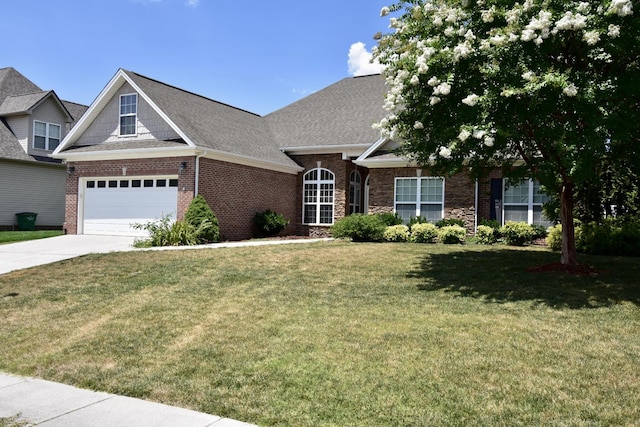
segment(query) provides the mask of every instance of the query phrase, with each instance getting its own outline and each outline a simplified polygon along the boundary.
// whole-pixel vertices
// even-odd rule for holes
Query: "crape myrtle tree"
[[[436,173],[455,173],[464,171],[477,178],[492,168],[501,168],[504,176],[515,179],[528,177],[539,181],[547,193],[560,201],[560,217],[563,227],[562,264],[577,264],[574,238],[573,207],[576,187],[592,179],[600,157],[623,158],[625,150],[638,145],[640,73],[638,54],[640,50],[639,23],[630,0],[597,1],[529,0],[518,2],[494,0],[406,0],[382,9],[381,16],[390,16],[390,32],[378,35],[374,56],[384,67],[388,90],[384,105],[389,115],[376,125],[384,135],[402,142],[402,151],[420,164],[430,165]]]

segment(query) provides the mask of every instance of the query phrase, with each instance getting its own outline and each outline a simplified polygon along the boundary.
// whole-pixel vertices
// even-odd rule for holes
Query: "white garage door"
[[[145,223],[169,215],[175,221],[177,208],[178,179],[174,177],[152,177],[146,178],[121,178],[87,179],[84,184],[83,234],[89,234],[143,236],[147,235],[146,231],[133,229],[132,225],[136,223]]]

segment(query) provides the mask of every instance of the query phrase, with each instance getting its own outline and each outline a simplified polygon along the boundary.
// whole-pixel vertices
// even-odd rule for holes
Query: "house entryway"
[[[136,236],[146,236],[147,232],[143,230],[137,230],[132,226],[137,223],[142,224],[170,215],[175,221],[177,210],[178,186],[178,176],[155,176],[153,177],[129,177],[85,178],[81,179],[80,184],[79,196],[84,203],[80,203],[79,222],[80,228],[77,234]]]

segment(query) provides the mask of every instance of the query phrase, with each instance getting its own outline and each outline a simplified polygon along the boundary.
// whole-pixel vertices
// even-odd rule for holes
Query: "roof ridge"
[[[185,93],[191,95],[204,99],[211,102],[253,115],[257,117],[262,117],[261,115],[226,103],[219,101],[213,99],[203,95],[181,88],[141,74],[134,71],[126,70],[123,69],[123,71],[131,73],[137,76],[148,80],[165,86]]]

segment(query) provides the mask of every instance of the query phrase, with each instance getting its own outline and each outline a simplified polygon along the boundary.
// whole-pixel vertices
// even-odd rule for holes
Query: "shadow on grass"
[[[629,302],[640,307],[640,263],[638,258],[583,256],[578,259],[580,263],[594,267],[599,272],[594,277],[579,276],[558,272],[530,272],[529,268],[559,261],[559,254],[545,251],[489,247],[475,249],[462,246],[459,250],[427,254],[408,276],[425,279],[418,289],[426,291],[442,290],[464,297],[476,298],[498,303],[527,301],[556,308],[569,308],[574,309],[608,307],[623,302]]]

